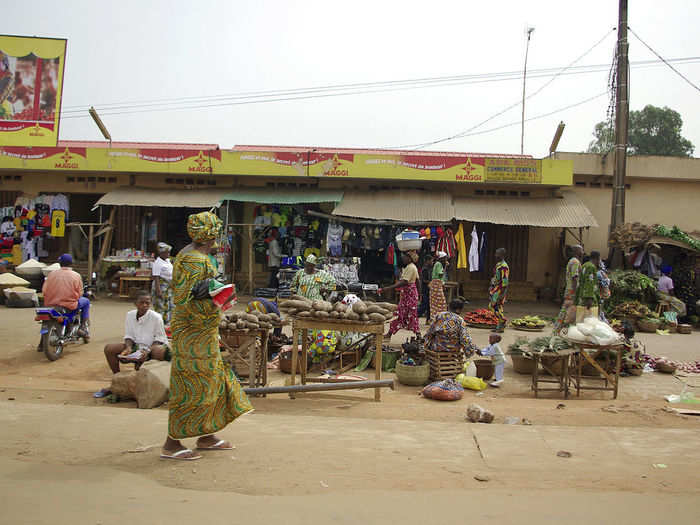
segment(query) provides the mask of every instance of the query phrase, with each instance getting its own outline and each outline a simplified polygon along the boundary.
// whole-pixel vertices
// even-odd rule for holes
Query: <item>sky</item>
[[[534,27],[528,53],[527,95],[533,94],[552,79],[540,70],[558,71],[588,52],[575,66],[610,65],[616,41],[617,1],[566,2],[545,0],[492,2],[385,0],[342,2],[330,0],[143,1],[125,0],[115,2],[34,0],[29,8],[26,2],[6,3],[0,23],[0,33],[68,38],[60,139],[102,140],[101,134],[86,112],[91,105],[97,109],[115,141],[216,143],[225,149],[240,144],[386,148],[419,146],[427,150],[519,154],[522,86],[521,73],[496,81],[494,76],[447,85],[387,91],[387,85],[361,90],[381,92],[248,104],[231,104],[232,99],[211,99],[216,96],[352,84],[523,71],[527,27]],[[585,151],[596,123],[605,119],[608,106],[608,66],[595,73],[561,74],[525,102],[526,118],[537,117],[525,123],[524,153],[539,157],[546,156],[558,122],[566,124],[559,151]],[[630,0],[629,26],[665,59],[700,56],[700,35],[692,21],[700,20],[700,3],[692,0],[649,1]],[[700,93],[663,64],[630,68],[630,108],[637,111],[648,104],[672,107],[684,118],[682,134],[700,150],[700,121],[696,110]],[[657,59],[631,34],[629,53],[631,62]],[[700,60],[675,67],[696,84],[700,84]],[[452,140],[428,144],[470,130],[472,134]],[[138,106],[148,101],[168,101],[157,106]],[[185,99],[199,108],[181,110]]]

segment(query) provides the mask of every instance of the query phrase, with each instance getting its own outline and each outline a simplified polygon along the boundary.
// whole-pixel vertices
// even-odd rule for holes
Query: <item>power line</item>
[[[628,30],[645,46],[665,64],[672,70],[689,84],[697,90],[700,91],[700,87],[694,83],[674,67],[639,36],[633,29],[628,26]]]

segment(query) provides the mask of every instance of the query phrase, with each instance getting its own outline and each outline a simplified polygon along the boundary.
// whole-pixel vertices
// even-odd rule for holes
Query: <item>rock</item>
[[[521,423],[523,424],[521,425],[531,426],[532,424],[532,423],[529,419],[525,418],[523,418]]]
[[[148,409],[159,406],[168,400],[170,373],[170,362],[153,360],[144,363],[138,371],[119,372],[113,376],[110,390],[122,400],[135,399],[139,408]]]
[[[160,406],[168,400],[170,377],[170,362],[162,361],[147,361],[136,373],[136,377],[134,394],[139,408],[144,409],[148,409]]]
[[[567,451],[560,450],[555,454],[559,457],[566,458],[568,458],[572,457],[572,453],[571,453]]]
[[[488,476],[479,474],[475,474],[477,475],[474,475],[474,479],[481,482],[486,482],[490,481],[490,478]]]
[[[504,423],[507,424],[511,425],[518,424],[521,422],[520,418],[512,416],[507,416],[505,419]]]
[[[468,406],[467,411],[465,417],[468,421],[474,423],[478,422],[485,423],[489,423],[493,422],[494,418],[494,414],[489,410],[485,409],[479,405],[473,403]]]
[[[619,413],[620,411],[621,410],[616,407],[611,405],[610,406],[604,407],[601,408],[602,411],[613,413]]]
[[[563,403],[559,403],[556,407],[556,409],[563,409],[567,406]]]

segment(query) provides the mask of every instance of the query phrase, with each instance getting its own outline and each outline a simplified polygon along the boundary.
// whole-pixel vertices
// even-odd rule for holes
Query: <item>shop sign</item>
[[[63,39],[0,35],[0,145],[15,146],[56,146],[57,142],[63,83],[63,78],[67,41]]]
[[[541,163],[536,159],[510,158],[489,158],[485,160],[485,182],[495,182],[499,183],[503,182],[525,184],[537,184],[542,182],[542,176]]]

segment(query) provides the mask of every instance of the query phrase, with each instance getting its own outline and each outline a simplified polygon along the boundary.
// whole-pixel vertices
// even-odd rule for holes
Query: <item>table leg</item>
[[[376,353],[375,376],[376,381],[381,379],[382,361],[383,334],[384,333],[376,333]],[[375,388],[375,401],[380,403],[381,399],[381,388]]]
[[[617,348],[616,353],[616,366],[614,378],[614,399],[617,399],[618,395],[618,389],[621,367],[621,359],[622,349]]]
[[[569,393],[569,362],[572,356],[567,356],[564,358],[563,371],[563,378],[562,376],[565,399],[568,399]]]
[[[308,367],[308,345],[309,347],[308,338],[308,329],[302,329],[302,356],[303,364],[301,374],[301,384],[306,384],[306,379]]]
[[[257,386],[256,382],[257,370],[256,371],[257,338],[253,339],[253,343],[249,349],[249,357],[248,361],[249,369],[248,385],[251,387]]]
[[[532,389],[534,390],[536,399],[538,396],[538,378],[539,360],[539,356],[533,356],[534,364],[532,379]]]
[[[298,354],[297,350],[299,338],[301,331],[293,327],[292,332],[292,358],[291,369],[290,386],[295,386],[295,379],[298,363]],[[290,392],[288,396],[292,399],[296,398],[293,392]]]

